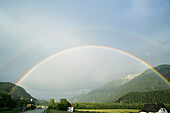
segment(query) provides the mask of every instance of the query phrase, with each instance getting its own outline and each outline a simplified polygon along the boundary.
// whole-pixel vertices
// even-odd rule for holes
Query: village
[[[98,108],[98,109],[94,107],[99,103],[93,103],[93,107],[87,109],[87,107],[76,107],[78,106],[82,106],[79,104],[83,104],[81,103],[72,103],[74,104],[69,103],[66,99],[61,99],[59,104],[57,101],[55,104],[54,99],[50,99],[50,102],[48,107],[46,111],[51,111],[49,110],[53,109],[52,111],[55,113],[54,111],[57,110],[65,111],[70,112],[96,112],[101,113],[103,112],[114,113],[114,110],[118,110],[118,108],[112,109],[106,109],[103,107]],[[128,110],[126,108],[125,110],[121,109],[126,112],[126,111],[127,110],[127,112],[133,113],[168,113],[170,112],[168,108],[163,104],[151,103],[153,104],[144,104],[142,108],[138,110],[139,109],[135,110],[139,112],[133,112],[134,109],[132,109],[132,112],[131,111],[131,109]],[[90,106],[90,103],[86,103],[87,106]],[[75,104],[75,108],[74,106]],[[57,113],[57,111],[55,112]]]

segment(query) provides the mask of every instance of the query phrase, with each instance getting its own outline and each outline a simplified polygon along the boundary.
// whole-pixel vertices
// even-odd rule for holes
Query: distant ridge
[[[17,86],[11,95],[13,99],[17,100],[21,98],[28,99],[28,100],[33,99],[33,101],[39,101],[37,99],[33,97],[28,93],[25,91],[25,89],[19,86]],[[2,92],[8,94],[13,86],[15,86],[15,84],[8,82],[0,82],[0,92]]]
[[[130,80],[123,83],[122,84],[122,80],[112,81],[103,86],[93,90],[87,94],[81,95],[77,97],[71,99],[74,103],[76,99],[77,102],[113,102],[117,101],[120,97],[130,92],[138,92],[151,91],[167,89],[170,89],[170,87],[157,75],[150,69],[147,69],[147,70],[140,74],[133,77]],[[170,81],[170,65],[166,64],[164,64],[156,67],[154,68],[158,71],[166,78]]]
[[[70,99],[71,102],[105,102],[109,101],[106,99],[108,98],[112,95],[110,94],[113,94],[116,89],[122,85],[122,84],[121,80],[114,80],[98,88],[91,91],[87,94],[83,94],[77,97],[73,98]]]

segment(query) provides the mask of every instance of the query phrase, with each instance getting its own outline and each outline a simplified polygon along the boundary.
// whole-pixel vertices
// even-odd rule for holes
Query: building
[[[140,112],[141,113],[168,113],[168,109],[162,104],[145,104]]]
[[[69,103],[68,110],[66,111],[70,112],[73,112],[73,108],[72,104]]]
[[[35,109],[36,107],[34,102],[32,101],[27,101],[26,105],[26,109]]]

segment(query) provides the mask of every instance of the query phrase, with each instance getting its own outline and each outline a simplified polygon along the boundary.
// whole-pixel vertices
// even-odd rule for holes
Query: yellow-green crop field
[[[129,109],[76,109],[75,113],[86,113],[84,112],[92,113],[96,113],[94,112],[101,113],[127,113],[134,112],[138,112],[141,110]],[[50,109],[51,113],[67,113],[69,112],[63,111],[55,110],[51,110]]]
[[[127,113],[134,112],[138,112],[141,110],[131,109],[76,109],[76,111],[90,112],[94,112],[103,113]]]

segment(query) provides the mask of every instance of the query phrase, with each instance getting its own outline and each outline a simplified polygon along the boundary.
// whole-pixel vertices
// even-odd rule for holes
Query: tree
[[[50,109],[54,109],[53,106],[55,105],[54,98],[51,98],[49,101],[48,109],[49,108]]]
[[[51,100],[50,98],[49,104],[51,104],[51,105],[55,103],[54,100],[54,98],[52,98]]]
[[[15,100],[10,97],[12,96],[4,93],[0,93],[0,106],[1,108],[6,107],[10,109],[11,108],[17,107],[15,106],[17,105]]]
[[[23,99],[24,100],[21,100],[17,101],[18,108],[19,106],[22,110],[26,105],[27,101]]]
[[[60,99],[60,103],[58,105],[59,110],[62,110],[67,111],[69,104],[69,102],[64,98],[62,99]]]
[[[63,103],[68,102],[65,98],[61,98],[63,99],[60,99],[60,103]]]

